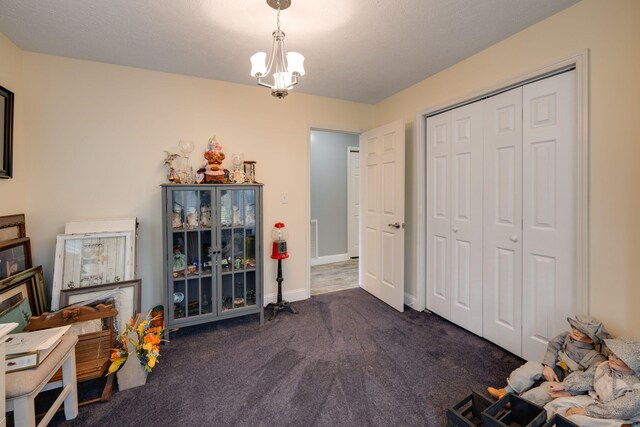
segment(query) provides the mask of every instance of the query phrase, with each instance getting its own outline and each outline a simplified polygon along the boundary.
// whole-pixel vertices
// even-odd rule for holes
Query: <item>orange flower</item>
[[[145,335],[144,338],[144,343],[157,344],[161,343],[160,342],[160,337],[157,335],[149,334],[151,335]]]

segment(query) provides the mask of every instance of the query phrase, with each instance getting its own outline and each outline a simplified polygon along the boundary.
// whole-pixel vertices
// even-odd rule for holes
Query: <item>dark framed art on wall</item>
[[[14,99],[14,93],[1,86],[0,87],[0,178],[12,178],[12,174],[13,134],[13,121]]]

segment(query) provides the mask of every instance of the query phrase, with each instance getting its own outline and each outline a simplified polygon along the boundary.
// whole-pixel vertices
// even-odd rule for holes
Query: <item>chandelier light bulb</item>
[[[305,72],[303,64],[304,60],[304,56],[297,52],[287,52],[287,58],[288,70],[290,73],[295,75],[296,73],[300,76],[304,76]]]
[[[251,75],[256,78],[266,74],[267,70],[266,62],[266,58],[267,54],[264,52],[256,52],[250,59],[252,66]]]

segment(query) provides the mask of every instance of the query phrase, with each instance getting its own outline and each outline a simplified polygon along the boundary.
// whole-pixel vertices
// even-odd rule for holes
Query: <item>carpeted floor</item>
[[[294,304],[301,314],[280,313],[275,320],[260,327],[254,316],[186,328],[171,335],[171,343],[163,348],[160,362],[143,387],[115,393],[110,401],[81,407],[77,420],[66,422],[61,414],[56,415],[51,425],[92,426],[120,425],[187,426],[426,426],[445,426],[445,409],[461,400],[474,389],[481,391],[488,385],[503,385],[506,375],[523,361],[492,344],[453,325],[434,315],[410,310],[399,313],[359,288],[321,295]]]

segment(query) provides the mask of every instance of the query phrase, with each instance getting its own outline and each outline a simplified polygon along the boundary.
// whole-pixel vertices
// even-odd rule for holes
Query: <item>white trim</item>
[[[416,185],[414,185],[414,191],[413,198],[416,202],[414,205],[414,214],[417,237],[416,246],[416,297],[417,301],[413,307],[418,311],[422,311],[426,309],[426,195],[426,149],[425,145],[426,131],[426,112],[417,112],[414,126],[415,130],[414,137],[414,146],[416,150],[415,163],[414,169],[416,172]]]
[[[404,304],[412,309],[416,310],[417,302],[418,302],[415,296],[409,294],[405,292],[404,295]],[[417,310],[420,311],[422,310]]]
[[[284,291],[282,297],[284,301],[292,302],[293,301],[299,301],[304,300],[310,298],[306,289],[298,289],[291,291]],[[270,303],[277,303],[277,292],[272,294],[264,294],[264,304],[265,306]]]
[[[575,54],[522,75],[497,84],[448,103],[416,112],[415,124],[416,170],[415,210],[417,237],[416,255],[417,293],[416,309],[424,310],[426,303],[426,273],[425,268],[426,246],[425,214],[426,204],[426,173],[425,120],[427,116],[437,111],[500,91],[504,88],[516,85],[573,65],[576,71],[577,99],[577,157],[578,173],[576,233],[576,312],[588,314],[589,310],[589,204],[589,61],[589,50],[585,49]]]
[[[318,219],[311,219],[311,224],[309,236],[311,240],[309,247],[310,253],[310,259],[318,259]]]
[[[351,258],[347,252],[343,254],[338,254],[334,255],[317,257],[310,260],[310,265],[313,266],[321,265],[340,262],[347,261]]]
[[[350,158],[351,153],[359,153],[360,151],[359,146],[348,146],[347,149],[347,212],[347,235],[348,239],[347,252],[351,257],[352,255],[351,253],[353,245],[351,218],[352,188],[352,179],[351,156]],[[356,256],[360,257],[359,256],[359,248]]]

